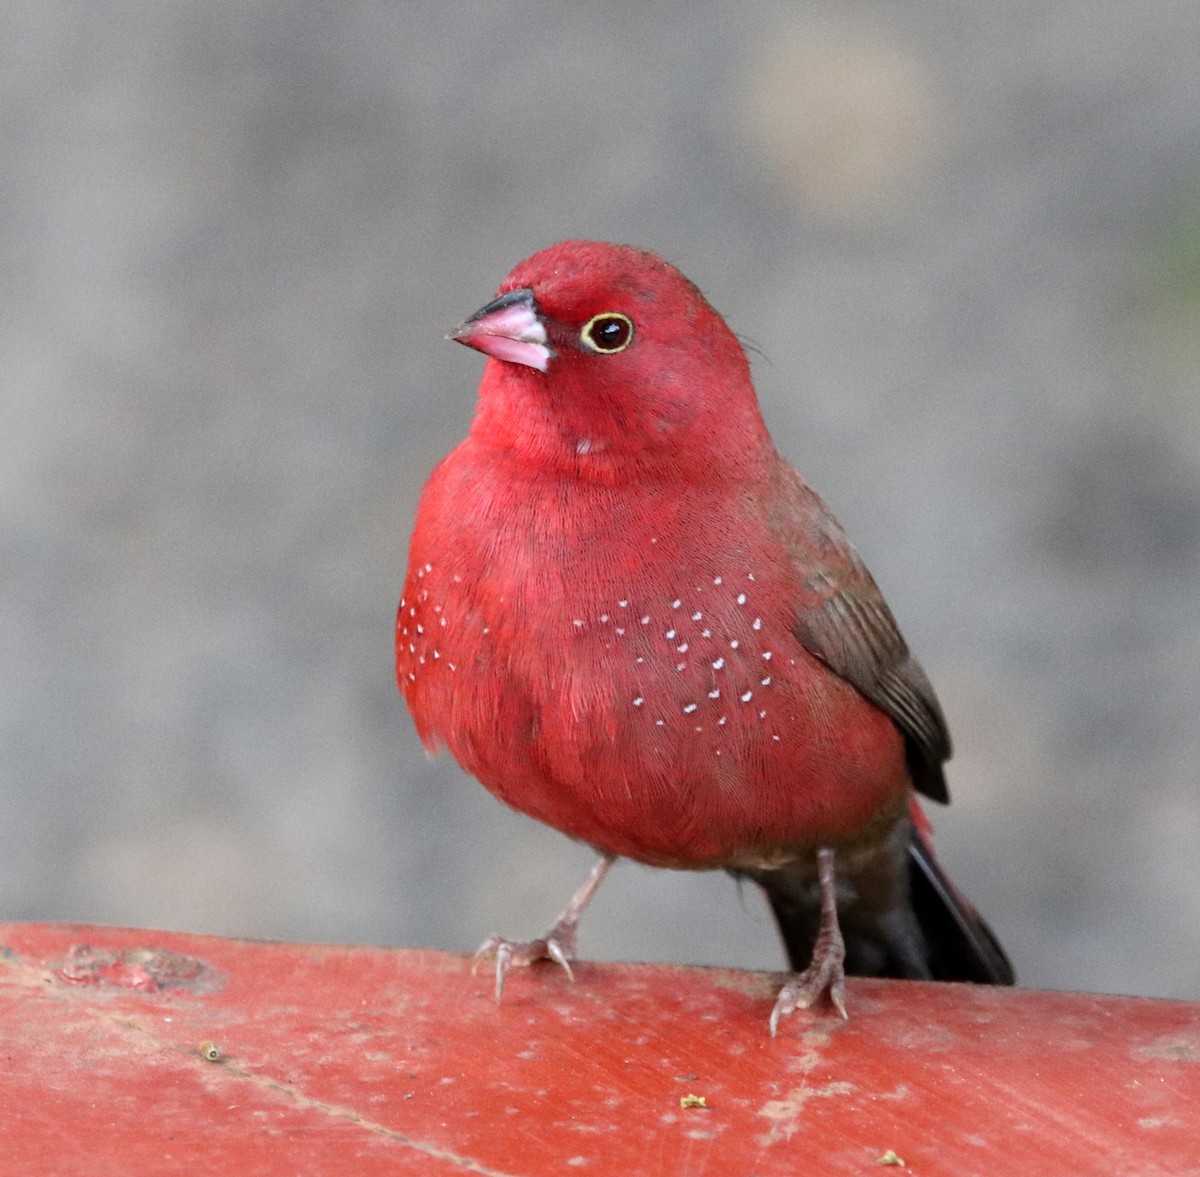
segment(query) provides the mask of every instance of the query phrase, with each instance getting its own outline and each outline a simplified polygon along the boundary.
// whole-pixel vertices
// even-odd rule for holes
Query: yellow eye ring
[[[588,321],[581,330],[580,339],[588,349],[599,354],[609,355],[618,353],[626,349],[634,339],[634,325],[631,319],[622,313],[611,311],[597,314]]]

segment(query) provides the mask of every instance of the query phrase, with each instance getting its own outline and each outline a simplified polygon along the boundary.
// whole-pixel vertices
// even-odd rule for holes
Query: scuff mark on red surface
[[[215,992],[222,987],[221,975],[197,958],[161,949],[148,947],[106,948],[74,943],[69,949],[64,962],[53,972],[57,978],[70,984],[120,988],[143,993],[157,993],[163,990],[185,990],[195,993]]]

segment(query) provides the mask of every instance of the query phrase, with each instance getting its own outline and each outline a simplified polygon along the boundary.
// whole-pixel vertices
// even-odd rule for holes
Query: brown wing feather
[[[785,501],[791,502],[783,532],[808,592],[796,610],[794,632],[805,648],[892,718],[905,737],[908,760],[916,790],[943,804],[949,800],[942,764],[951,756],[951,743],[943,712],[927,676],[908,648],[893,615],[864,563],[825,504],[793,471],[787,469]]]

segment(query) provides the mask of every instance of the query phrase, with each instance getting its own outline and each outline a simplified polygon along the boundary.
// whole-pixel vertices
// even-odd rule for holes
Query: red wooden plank
[[[462,1173],[865,1174],[890,1152],[919,1175],[1200,1174],[1200,1005],[1102,996],[850,980],[848,1023],[826,1013],[793,1015],[774,1041],[766,1034],[775,978],[730,970],[579,964],[574,986],[554,967],[513,975],[500,1008],[491,999],[491,978],[458,957],[429,952],[261,943],[111,928],[0,924],[0,1155],[13,1173]],[[693,1094],[707,1106],[681,1106]]]

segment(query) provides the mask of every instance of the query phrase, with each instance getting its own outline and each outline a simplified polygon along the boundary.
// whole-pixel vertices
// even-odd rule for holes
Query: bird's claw
[[[512,967],[526,967],[542,960],[549,960],[561,966],[570,980],[575,981],[571,964],[575,954],[575,942],[574,929],[559,925],[542,937],[528,942],[513,942],[497,935],[490,936],[476,952],[472,968],[473,974],[483,959],[495,955],[495,1001],[501,1001],[507,976]]]
[[[789,980],[781,989],[771,1015],[769,1024],[771,1037],[775,1037],[780,1019],[800,1008],[809,1008],[827,993],[832,1004],[843,1019],[848,1019],[845,1000],[844,948],[839,934],[836,940],[824,943],[819,939],[811,964],[803,972]]]

